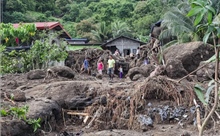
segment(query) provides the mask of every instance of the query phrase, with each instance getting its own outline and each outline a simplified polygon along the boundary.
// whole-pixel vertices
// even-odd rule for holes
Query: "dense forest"
[[[144,41],[148,40],[148,37],[150,30],[152,24],[162,19],[163,19],[164,13],[184,1],[185,0],[3,0],[3,22],[6,23],[33,22],[37,22],[42,21],[42,22],[51,21],[58,21],[62,23],[65,29],[69,32],[72,37],[86,37],[90,39],[93,39],[97,42],[102,42],[113,37],[121,35],[125,35],[131,37],[137,38]]]

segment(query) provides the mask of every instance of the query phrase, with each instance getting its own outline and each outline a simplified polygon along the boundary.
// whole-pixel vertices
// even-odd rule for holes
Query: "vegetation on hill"
[[[6,23],[32,22],[47,21],[58,21],[62,23],[67,31],[71,34],[72,37],[86,37],[96,42],[103,41],[107,39],[121,35],[126,35],[131,37],[138,38],[141,40],[146,41],[148,37],[150,30],[152,24],[163,18],[164,13],[181,2],[183,1],[181,0],[128,0],[87,0],[37,0],[4,0],[3,5],[3,22]]]

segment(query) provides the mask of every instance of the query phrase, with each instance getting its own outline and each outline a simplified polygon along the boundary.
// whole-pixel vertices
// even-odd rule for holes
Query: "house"
[[[60,31],[62,30],[63,32],[60,36],[60,38],[71,39],[71,37],[59,22],[33,22],[35,25],[38,31],[39,30],[49,30],[56,31]],[[12,25],[16,28],[19,27],[20,23],[16,23],[18,24],[14,24]]]
[[[33,24],[35,24],[37,30],[48,30],[53,32],[56,31],[61,31],[62,29],[63,33],[57,38],[71,39],[71,37],[59,22],[33,22]],[[18,44],[21,46],[15,47],[7,47],[6,49],[7,51],[18,50],[16,51],[22,50],[26,50],[30,49],[30,45],[28,45]],[[25,24],[29,24],[27,23],[15,23],[17,24],[13,24],[14,28],[18,28],[20,25]],[[52,42],[55,42],[59,44],[59,43],[58,39],[53,39]]]
[[[130,55],[130,53],[134,53],[135,54],[138,47],[146,43],[140,41],[136,39],[131,38],[124,36],[120,36],[118,37],[108,41],[100,46],[104,49],[107,49],[111,51],[113,54],[117,48],[122,56]]]
[[[59,36],[59,37],[51,39],[51,43],[54,43],[59,44],[59,38],[70,39],[71,39],[71,37],[64,28],[59,22],[33,22],[33,24],[35,24],[37,30],[48,30],[49,34],[51,31],[52,33],[55,32],[62,31],[62,32]],[[23,45],[21,44],[20,46],[16,47],[7,47],[7,51],[15,50],[19,51],[17,50],[26,50],[30,49],[31,46],[29,45]],[[64,61],[59,62],[55,62],[51,61],[49,65],[59,65],[64,66]],[[17,24],[13,24],[14,28],[17,28],[22,24],[18,23]]]
[[[95,48],[102,49],[101,46],[101,44],[99,43],[89,43],[89,39],[85,38],[74,38],[72,39],[66,39],[67,43],[69,44],[68,48],[70,49],[68,50],[79,50],[85,48]]]

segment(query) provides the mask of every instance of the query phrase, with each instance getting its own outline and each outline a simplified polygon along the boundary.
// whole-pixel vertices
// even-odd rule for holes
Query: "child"
[[[122,78],[123,76],[123,69],[121,65],[120,64],[119,71],[119,77]]]
[[[102,71],[104,67],[102,60],[99,60],[97,66],[98,72],[101,76],[102,75]]]
[[[87,56],[84,61],[81,69],[81,73],[79,74],[85,73],[83,72],[87,71],[89,75],[90,71],[89,66],[89,58]]]

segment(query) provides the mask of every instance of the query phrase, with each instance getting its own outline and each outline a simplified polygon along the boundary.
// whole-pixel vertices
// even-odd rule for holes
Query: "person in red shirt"
[[[98,61],[97,67],[98,71],[98,72],[101,76],[102,74],[102,70],[104,69],[104,65],[101,59]]]

